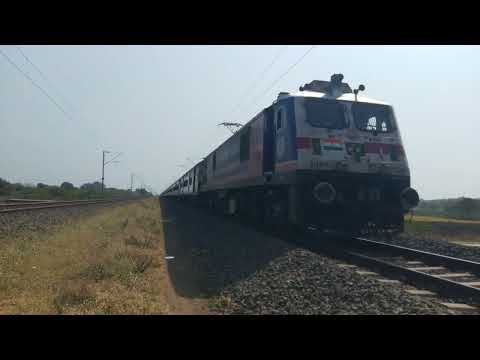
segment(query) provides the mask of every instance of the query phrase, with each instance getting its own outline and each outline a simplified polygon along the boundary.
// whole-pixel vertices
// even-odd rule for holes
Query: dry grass
[[[223,313],[223,310],[228,307],[231,303],[231,299],[222,295],[210,298],[208,302],[209,307],[214,311],[218,313]]]
[[[414,215],[412,218],[410,215],[406,215],[404,220],[408,221],[412,220],[415,222],[432,222],[430,223],[437,222],[455,223],[462,224],[480,224],[480,220],[464,220],[447,218],[430,216],[426,216]]]
[[[100,210],[97,215],[65,225],[51,234],[38,235],[32,234],[0,244],[0,313],[29,314],[138,314],[150,313],[163,314],[169,311],[166,292],[166,268],[162,243],[162,228],[158,200],[154,198],[113,208]]]
[[[476,243],[480,242],[480,221],[473,221],[452,219],[427,216],[405,216],[405,234],[425,238],[443,240],[451,242],[464,243]]]

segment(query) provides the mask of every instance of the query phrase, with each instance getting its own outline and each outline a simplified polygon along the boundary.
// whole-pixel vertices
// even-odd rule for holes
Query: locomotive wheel
[[[267,228],[278,228],[286,225],[288,219],[287,216],[287,203],[286,199],[279,194],[272,193],[274,194],[267,195],[264,201],[264,223]]]
[[[272,202],[270,199],[266,199],[264,203],[263,215],[264,225],[267,227],[271,227],[273,224],[273,219]]]
[[[214,214],[215,212],[214,199],[211,197],[210,196],[207,200],[207,208],[210,213]]]
[[[241,193],[238,193],[236,197],[237,214],[236,215],[242,219],[248,219],[248,214],[249,216],[248,209],[248,205],[247,200],[245,194]]]
[[[257,225],[262,225],[264,222],[264,202],[259,201],[259,199],[255,193],[249,195],[248,202],[248,208],[245,209],[247,213],[247,216]]]
[[[226,214],[229,216],[237,216],[239,213],[239,201],[238,196],[234,195],[230,195],[227,199],[226,197]]]

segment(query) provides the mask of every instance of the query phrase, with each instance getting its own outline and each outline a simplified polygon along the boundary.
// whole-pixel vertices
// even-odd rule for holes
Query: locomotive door
[[[194,167],[193,173],[193,177],[192,192],[195,193],[196,191],[196,182],[197,178],[198,166]]]
[[[265,110],[264,124],[264,128],[263,155],[263,173],[273,173],[274,169],[275,157],[275,151],[276,145],[275,140],[274,121],[273,114],[273,110],[271,107]]]

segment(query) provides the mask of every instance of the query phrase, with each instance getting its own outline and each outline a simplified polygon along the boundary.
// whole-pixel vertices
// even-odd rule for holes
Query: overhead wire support
[[[105,154],[107,153],[111,153],[110,151],[106,150],[102,150],[102,186],[101,190],[103,194],[104,190],[104,176],[105,172],[104,171],[106,165],[113,162],[119,162],[114,160],[124,153],[121,152],[119,153],[108,161],[106,163],[105,158]]]
[[[69,120],[73,120],[71,116],[61,105],[57,103],[53,97],[44,89],[39,85],[26,73],[1,49],[0,50],[0,54],[14,67],[22,74],[36,87],[62,112]]]
[[[110,163],[115,162],[113,161],[124,153],[121,152],[119,153],[111,159],[109,161],[105,162],[105,166],[106,165]]]
[[[243,125],[239,123],[229,122],[224,122],[217,125],[220,126],[224,126],[228,128],[232,133],[233,134],[235,134],[237,130],[243,126]]]
[[[130,191],[133,192],[134,176],[136,175],[133,173],[131,173],[130,186]]]

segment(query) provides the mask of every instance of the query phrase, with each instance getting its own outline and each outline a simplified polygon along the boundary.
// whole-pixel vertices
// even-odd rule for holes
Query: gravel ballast
[[[402,234],[391,239],[381,238],[377,240],[392,244],[429,252],[465,259],[473,261],[480,262],[480,248],[476,247],[468,247],[452,243],[445,240],[435,239],[430,239],[416,236],[409,234]]]
[[[357,274],[355,270],[339,267],[337,262],[303,249],[293,249],[281,257],[269,263],[267,267],[249,278],[225,290],[223,295],[233,300],[224,312],[232,314],[367,314],[375,315],[384,314],[449,314],[450,312],[439,304],[430,300],[406,294],[402,286],[384,285],[378,282],[375,278]]]
[[[195,209],[172,199],[161,199],[161,206],[167,255],[172,256],[167,265],[172,284],[179,295],[193,298],[204,297],[216,300],[213,305],[218,312],[227,314],[454,314],[433,298],[411,295],[405,292],[406,285],[383,284],[377,281],[375,276],[361,275],[354,269],[339,267],[340,262],[257,232],[252,229],[224,219],[211,216],[201,209]]]

